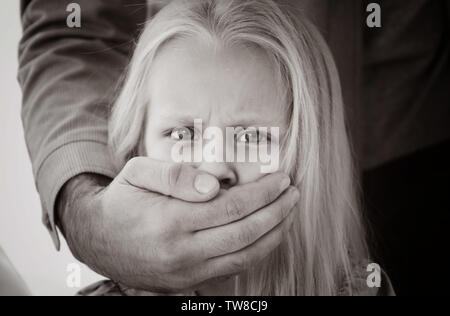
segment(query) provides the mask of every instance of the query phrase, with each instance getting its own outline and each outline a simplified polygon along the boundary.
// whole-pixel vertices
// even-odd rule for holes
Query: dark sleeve
[[[114,89],[129,60],[140,26],[146,20],[146,0],[76,0],[81,9],[81,28],[69,28],[66,21],[69,14],[66,10],[71,1],[61,0],[21,0],[21,14],[23,34],[19,47],[19,66],[18,79],[23,92],[22,117],[26,141],[33,168],[34,175],[42,204],[44,222],[50,231],[58,249],[59,241],[54,221],[54,205],[58,192],[69,179],[81,173],[94,173],[114,177],[116,173],[110,160],[107,145],[107,120],[110,104],[114,95]]]
[[[364,27],[363,16],[365,9],[360,0],[342,0],[338,1],[330,0],[277,0],[279,3],[289,5],[301,11],[318,29],[325,39],[333,55],[339,74],[346,114],[347,123],[352,140],[353,148],[356,156],[360,156],[361,146],[361,141],[358,136],[361,134],[360,111],[360,103],[362,57],[362,52],[363,36],[362,31]]]

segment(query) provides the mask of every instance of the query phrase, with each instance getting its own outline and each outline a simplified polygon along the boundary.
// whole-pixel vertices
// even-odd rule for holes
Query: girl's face
[[[223,155],[229,150],[236,152],[238,147],[249,148],[267,140],[269,149],[278,149],[279,141],[286,132],[288,115],[284,97],[274,68],[268,57],[259,48],[235,47],[226,48],[204,43],[199,40],[174,40],[159,51],[152,65],[152,71],[148,87],[148,98],[150,102],[145,132],[145,149],[148,156],[156,160],[173,161],[172,148],[179,142],[192,141],[189,146],[195,142],[200,143],[198,137],[193,137],[195,133],[199,134],[211,126],[223,130]],[[264,175],[261,171],[261,162],[239,162],[226,159],[220,162],[205,159],[191,164],[196,167],[217,177],[223,188],[254,181]],[[225,139],[227,127],[237,128],[237,133],[231,141]],[[194,130],[199,126],[194,124],[194,120],[202,120],[202,131]],[[279,127],[279,137],[270,133],[272,127]],[[261,127],[268,127],[268,134],[255,132]],[[203,148],[211,141],[200,135]]]

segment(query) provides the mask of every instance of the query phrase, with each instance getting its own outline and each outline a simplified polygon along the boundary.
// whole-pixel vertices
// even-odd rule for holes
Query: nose
[[[219,180],[220,186],[223,189],[227,189],[236,185],[238,181],[236,172],[232,166],[232,164],[215,162],[202,162],[198,169],[206,172],[214,176]]]

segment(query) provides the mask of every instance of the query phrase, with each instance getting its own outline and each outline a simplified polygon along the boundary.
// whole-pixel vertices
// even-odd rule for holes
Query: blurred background
[[[69,288],[66,281],[70,273],[67,270],[69,265],[78,262],[70,253],[67,246],[63,241],[61,253],[56,251],[50,237],[41,221],[41,211],[39,198],[34,183],[31,166],[25,144],[20,116],[21,106],[21,92],[16,78],[18,63],[17,53],[21,32],[19,4],[19,0],[5,0],[0,2],[0,149],[0,245],[3,249],[30,289],[33,295],[73,295],[80,289]],[[81,287],[85,286],[102,278],[80,264],[81,270]]]

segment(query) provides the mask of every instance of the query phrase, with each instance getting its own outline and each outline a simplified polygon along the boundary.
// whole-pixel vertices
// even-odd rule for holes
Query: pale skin
[[[174,164],[170,158],[170,148],[175,140],[173,134],[166,135],[163,131],[176,128],[187,118],[202,118],[206,125],[222,127],[231,126],[280,126],[282,133],[286,126],[286,118],[280,115],[284,101],[274,82],[274,73],[267,57],[255,49],[240,47],[221,49],[199,41],[186,41],[171,45],[159,52],[148,88],[151,101],[149,107],[145,141],[147,156],[132,159],[111,183],[99,181],[98,177],[85,175],[74,178],[65,187],[61,195],[58,211],[60,225],[75,256],[96,271],[132,288],[160,292],[181,292],[200,289],[203,294],[233,294],[216,292],[214,285],[244,271],[261,261],[275,249],[287,235],[294,217],[292,210],[299,197],[298,190],[292,186],[286,173],[278,172],[265,176],[261,174],[258,164],[220,163]]]
[[[251,138],[268,138],[268,135],[256,135],[250,131],[248,127],[279,127],[282,135],[287,127],[287,118],[284,98],[274,81],[275,74],[271,63],[260,49],[245,47],[217,47],[218,43],[211,43],[200,40],[180,40],[169,44],[160,51],[152,67],[152,75],[149,83],[148,96],[150,103],[146,124],[145,149],[148,157],[162,161],[172,162],[171,149],[175,143],[187,137],[194,138],[195,119],[202,119],[202,128],[217,127],[224,130],[228,127],[242,127],[243,131],[236,135],[234,146],[254,146],[258,145],[250,142]],[[210,162],[200,161],[191,165],[216,177],[219,181],[222,190],[256,181],[264,176],[261,172],[260,163],[240,162]],[[211,284],[199,291],[205,295],[234,295],[233,278],[220,284]],[[198,233],[200,239],[207,238],[209,230]],[[270,141],[275,144],[280,141],[272,136]],[[225,151],[228,145],[223,141]],[[205,140],[202,145],[206,147]]]

